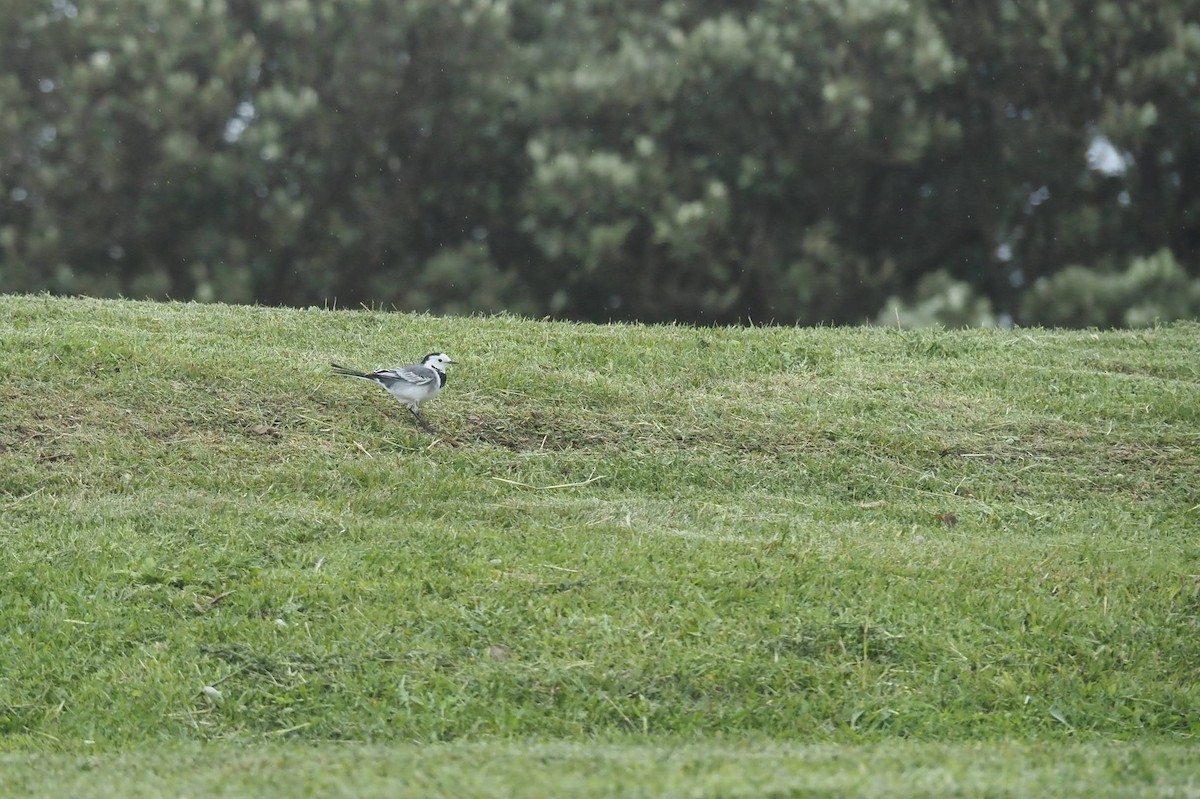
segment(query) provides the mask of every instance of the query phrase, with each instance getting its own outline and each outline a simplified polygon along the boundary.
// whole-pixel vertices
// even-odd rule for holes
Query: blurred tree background
[[[1200,313],[1200,0],[1140,4],[1107,0],[677,0],[0,0],[0,290],[301,305],[379,306],[453,313],[502,310],[585,320],[800,323],[1142,325]]]

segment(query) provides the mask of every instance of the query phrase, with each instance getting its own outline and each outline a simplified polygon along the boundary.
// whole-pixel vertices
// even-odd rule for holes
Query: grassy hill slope
[[[687,742],[771,741],[799,746],[923,742],[976,747],[980,742],[1188,745],[1200,729],[1200,324],[1132,332],[725,329],[580,325],[501,318],[452,319],[382,313],[0,297],[0,662],[0,742],[14,751],[101,752],[151,744],[366,741],[383,746],[491,740],[509,756],[531,738],[655,747]],[[407,363],[437,349],[460,361],[425,417],[444,433],[430,438],[378,387],[329,374],[329,360],[367,368]],[[38,756],[16,758],[40,775]]]

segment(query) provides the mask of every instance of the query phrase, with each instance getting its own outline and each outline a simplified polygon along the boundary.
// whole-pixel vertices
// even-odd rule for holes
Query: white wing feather
[[[385,383],[399,381],[416,386],[426,385],[438,379],[436,373],[432,368],[421,366],[410,366],[379,370],[368,375],[368,377]]]

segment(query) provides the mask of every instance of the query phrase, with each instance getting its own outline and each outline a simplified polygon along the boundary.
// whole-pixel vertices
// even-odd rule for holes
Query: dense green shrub
[[[1149,257],[1134,259],[1126,271],[1120,272],[1104,272],[1073,265],[1037,282],[1024,297],[1024,317],[1039,324],[1080,327],[1087,326],[1110,327],[1142,327],[1177,319],[1200,318],[1200,279],[1191,279],[1169,252],[1164,250]]]
[[[952,278],[942,270],[925,276],[919,281],[913,299],[908,303],[896,297],[890,299],[874,321],[879,325],[912,328],[947,327],[951,328],[972,327],[994,327],[999,323],[987,298],[980,296],[968,283]]]
[[[1200,276],[1200,176],[1200,0],[1157,5],[1063,0],[966,4],[937,0],[753,0],[739,3],[566,0],[327,0],[197,0],[183,4],[159,0],[13,0],[0,24],[0,289],[293,304],[358,303],[459,312],[500,308],[585,319],[858,322],[875,318],[893,296],[920,303],[944,279],[987,304],[982,319],[1123,324],[1141,316],[1129,305],[1098,322],[1075,306],[1046,309],[1076,272],[1054,277],[1062,263],[1108,270],[1164,250],[1186,278]]]

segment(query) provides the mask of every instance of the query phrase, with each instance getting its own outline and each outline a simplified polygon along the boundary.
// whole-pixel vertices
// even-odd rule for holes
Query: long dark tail
[[[371,379],[368,374],[353,370],[335,363],[331,363],[330,365],[337,374],[366,379]]]

